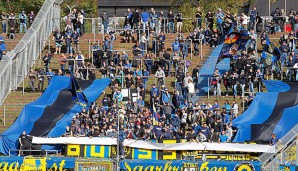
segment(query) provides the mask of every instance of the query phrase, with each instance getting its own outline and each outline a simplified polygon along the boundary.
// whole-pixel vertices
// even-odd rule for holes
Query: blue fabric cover
[[[248,109],[242,114],[238,117],[232,121],[233,126],[239,129],[233,141],[234,142],[244,142],[250,140],[251,136],[251,124],[260,124],[264,122],[271,114],[275,106],[277,100],[278,94],[279,93],[257,93],[257,95],[255,96],[253,101]]]
[[[18,149],[18,138],[21,133],[25,130],[27,133],[31,131],[35,121],[39,119],[42,115],[46,107],[47,106],[52,104],[56,100],[58,95],[60,91],[68,87],[70,82],[70,78],[65,76],[54,76],[52,79],[50,84],[43,94],[42,94],[40,98],[29,104],[25,106],[16,120],[11,127],[0,135],[0,153],[8,155],[9,149]],[[87,88],[87,89],[83,91],[87,98],[91,102],[96,100],[104,89],[108,86],[110,82],[109,78],[105,79],[95,80],[92,85]],[[50,131],[49,135],[54,136],[60,136],[62,132],[64,133],[66,125],[60,123],[62,119],[62,122],[70,121],[74,113],[72,112],[78,112],[81,110],[81,106],[75,105],[61,120],[57,122],[58,126],[57,125]]]
[[[290,85],[284,82],[276,80],[263,80],[264,85],[265,83],[266,88],[268,91],[269,92],[285,92],[290,90],[291,89]]]

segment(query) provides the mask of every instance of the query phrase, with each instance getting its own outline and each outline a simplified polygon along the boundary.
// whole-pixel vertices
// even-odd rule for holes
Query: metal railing
[[[9,149],[9,155],[8,155],[9,157],[14,156],[16,156],[12,154],[18,154],[18,155],[22,152],[26,152],[27,154],[27,152],[31,154],[33,153],[31,152],[38,152],[43,153],[45,154],[34,155],[37,156],[46,156],[46,157],[50,154],[58,155],[59,151],[57,150],[27,150],[13,149]]]
[[[59,4],[63,1],[61,0],[48,0],[44,2],[44,3],[36,17],[33,23],[26,33],[13,50],[9,52],[5,55],[5,60],[0,61],[0,66],[2,70],[0,72],[0,86],[2,87],[2,91],[0,91],[0,104],[2,104],[5,99],[14,86],[20,84],[32,65],[33,65],[47,42],[39,40],[46,40],[52,32],[54,28],[60,28],[60,22],[52,20],[52,18],[60,18],[60,8]],[[15,74],[19,76],[14,79]]]
[[[268,151],[264,153],[260,156],[260,160],[263,164],[265,168],[271,161],[278,156],[281,152],[286,150],[288,146],[290,146],[295,140],[298,133],[298,124],[297,124],[286,134],[274,145]]]

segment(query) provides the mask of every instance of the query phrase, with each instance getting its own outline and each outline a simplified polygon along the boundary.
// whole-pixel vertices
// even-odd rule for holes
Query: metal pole
[[[269,11],[268,15],[269,14],[268,16],[270,16],[271,12],[271,8],[270,10],[271,6],[271,0],[269,0],[269,5],[268,3],[269,8],[268,6]]]
[[[4,108],[3,121],[3,125],[6,126],[6,106],[4,104]]]
[[[285,0],[285,6],[284,13],[287,14],[286,11],[287,13],[287,0]]]
[[[25,77],[24,77],[23,81],[22,85],[23,83],[22,87],[23,89],[22,90],[22,94],[24,97],[25,87]]]
[[[93,55],[94,57],[93,53],[94,53],[92,49],[92,54],[91,58],[92,62],[92,65],[94,65],[94,60]]]
[[[207,95],[208,100],[210,96],[209,89],[210,85],[209,81],[210,79],[208,77],[208,87],[207,92],[208,90]]]
[[[96,27],[94,27],[93,36],[94,43],[95,43],[96,31]],[[93,17],[91,20],[92,24],[92,26],[95,26],[95,22]]]
[[[201,46],[200,53],[200,58],[202,61],[202,50],[203,46],[202,43],[202,39],[199,40],[201,41],[200,48]]]
[[[91,51],[90,53],[91,49],[90,40],[88,40],[88,59],[90,59],[90,57]],[[93,57],[93,52],[92,55]],[[93,60],[92,63],[93,65]],[[95,44],[95,41],[94,42]]]
[[[242,112],[244,112],[245,107],[244,96],[242,99],[243,105]]]
[[[119,148],[120,146],[119,142],[119,138],[120,128],[119,130],[120,126],[119,114],[119,110],[118,107],[119,109],[118,102],[118,101],[116,100],[118,112],[117,113],[118,117],[117,115],[117,123],[118,121],[117,125],[118,129],[117,132],[118,130],[117,139],[117,171],[120,171],[119,165],[120,163]]]

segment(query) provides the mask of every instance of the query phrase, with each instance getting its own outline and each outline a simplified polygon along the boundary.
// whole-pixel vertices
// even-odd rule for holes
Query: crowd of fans
[[[246,85],[250,93],[245,99],[245,106],[249,106],[253,99],[254,90],[262,91],[262,85],[261,81],[266,68],[262,63],[256,49],[258,35],[255,30],[260,19],[257,14],[256,7],[249,12],[249,23],[241,20],[248,20],[244,13],[240,18],[241,22],[237,24],[236,17],[232,16],[228,11],[224,13],[219,8],[214,21],[212,13],[207,13],[208,28],[203,29],[201,25],[202,17],[200,10],[196,13],[197,21],[193,30],[189,34],[181,32],[183,20],[182,14],[174,15],[171,11],[166,16],[162,11],[158,16],[153,8],[149,14],[145,10],[140,14],[137,9],[133,12],[128,9],[124,26],[123,38],[124,42],[135,42],[133,49],[133,59],[129,60],[128,54],[124,52],[113,51],[113,43],[116,39],[115,32],[108,29],[108,16],[105,12],[101,17],[105,31],[108,35],[102,44],[94,44],[92,48],[95,67],[99,67],[103,78],[110,77],[111,81],[110,87],[112,91],[112,96],[105,94],[100,104],[93,103],[89,109],[84,109],[74,117],[71,125],[67,126],[65,136],[90,137],[118,137],[118,118],[120,125],[119,140],[123,142],[123,138],[145,140],[184,139],[188,141],[207,142],[231,142],[235,132],[231,126],[231,120],[239,115],[237,100],[233,100],[231,104],[227,99],[222,106],[217,101],[213,103],[193,102],[192,97],[195,93],[200,68],[196,65],[192,72],[188,71],[190,65],[189,56],[189,46],[193,43],[195,57],[199,54],[199,43],[213,47],[222,43],[226,35],[233,26],[239,29],[248,29],[251,38],[247,45],[248,51],[244,51],[231,61],[231,69],[223,73],[219,73],[218,69],[215,69],[211,83],[215,95],[230,95],[244,97]],[[124,103],[121,88],[131,89],[136,88],[139,93],[139,98],[135,101],[128,100]],[[172,68],[175,68],[173,74],[176,78],[174,90],[171,94],[165,83],[166,76],[171,76]],[[176,32],[177,36],[170,47],[165,46],[166,37],[163,30],[170,34]],[[148,77],[154,74],[158,84],[148,85]],[[286,40],[290,47],[288,53],[294,55],[294,42]],[[265,29],[260,36],[263,41],[270,34],[270,30]],[[278,27],[283,22],[274,20],[275,31],[279,31]],[[144,60],[145,67],[141,71],[140,60]],[[212,23],[216,21],[217,29],[213,29]],[[225,88],[225,92],[221,91],[222,83]],[[240,84],[241,93],[236,93]],[[137,33],[137,37],[133,37],[133,33]],[[176,30],[174,24],[178,24]]]
[[[93,43],[92,48],[92,62],[86,60],[79,47],[79,39],[85,32],[85,12],[74,9],[70,14],[65,17],[66,27],[64,31],[56,30],[53,37],[56,46],[55,54],[61,54],[59,62],[61,67],[56,74],[50,68],[52,54],[46,54],[43,58],[45,69],[41,68],[37,71],[29,71],[30,85],[31,89],[35,92],[35,83],[38,79],[38,90],[43,91],[44,80],[48,77],[48,83],[54,75],[64,75],[68,72],[74,74],[77,79],[95,79],[95,72],[99,70],[103,78],[110,77],[111,81],[110,87],[112,94],[105,94],[100,104],[93,103],[88,109],[84,109],[74,117],[71,125],[66,128],[65,136],[90,137],[118,137],[121,142],[124,138],[145,140],[182,139],[200,142],[232,142],[235,131],[231,125],[231,120],[239,115],[237,100],[231,102],[227,100],[221,105],[215,100],[213,104],[193,101],[192,98],[200,87],[196,86],[199,77],[200,67],[196,66],[190,71],[191,62],[189,52],[190,46],[194,46],[193,57],[199,56],[199,45],[215,47],[223,43],[226,35],[232,30],[242,30],[247,29],[251,38],[247,44],[247,49],[231,60],[231,69],[222,74],[215,68],[210,84],[214,95],[221,96],[231,96],[244,98],[247,85],[249,94],[245,101],[247,107],[251,103],[255,89],[262,91],[262,79],[265,75],[269,75],[274,70],[264,64],[264,59],[257,54],[257,38],[261,38],[261,42],[267,38],[269,34],[273,34],[278,31],[285,31],[284,23],[285,13],[276,9],[272,13],[273,20],[269,22],[263,30],[260,25],[262,18],[258,16],[257,9],[253,8],[247,16],[243,13],[237,22],[237,16],[232,15],[228,10],[224,12],[219,8],[214,16],[210,11],[203,17],[199,7],[196,13],[193,30],[188,33],[182,33],[183,27],[183,14],[179,13],[175,14],[171,11],[166,15],[162,10],[159,14],[152,8],[149,13],[144,10],[140,13],[137,8],[133,13],[129,8],[125,16],[125,22],[123,28],[123,42],[133,42],[133,58],[129,58],[128,52],[113,50],[113,43],[116,39],[115,31],[109,28],[109,17],[105,12],[100,16],[106,35],[102,43]],[[298,14],[291,10],[288,16],[288,20],[292,25],[292,32],[283,34],[280,40],[281,61],[284,66],[293,67],[297,60],[296,44],[298,24]],[[137,89],[139,96],[137,100],[123,100],[122,88]],[[173,92],[170,92],[165,82],[167,76],[172,76],[176,78]],[[173,33],[177,35],[170,47],[166,47],[165,42],[167,38],[165,33]],[[287,72],[288,79],[293,81],[296,70],[290,69]],[[148,84],[149,77],[156,77],[156,84]],[[65,53],[60,53],[63,41],[67,47]],[[205,28],[201,27],[204,18],[207,22]],[[120,124],[120,132],[118,136],[118,119]],[[226,92],[220,91],[223,86]],[[257,31],[261,31],[261,35],[257,35]],[[241,93],[237,92],[239,86]],[[215,23],[216,28],[212,28]]]
[[[13,12],[8,13],[4,12],[3,11],[0,17],[1,17],[2,32],[3,34],[7,34],[7,38],[12,39],[14,39],[16,35],[16,30],[19,29],[19,33],[26,33],[27,29],[31,26],[35,18],[35,15],[33,11],[32,11],[27,15],[24,10],[18,14],[16,14]]]

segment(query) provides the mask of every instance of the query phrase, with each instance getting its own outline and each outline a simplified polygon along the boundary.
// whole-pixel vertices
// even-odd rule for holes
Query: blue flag
[[[68,90],[72,93],[73,100],[75,100],[77,104],[78,104],[85,107],[88,105],[88,101],[85,95],[79,85],[77,81],[71,73],[70,80],[70,82]]]
[[[267,36],[265,45],[261,55],[261,58],[265,59],[265,61],[264,65],[268,66],[272,66],[279,72],[281,69],[281,64],[280,60],[279,60],[281,56],[281,52],[280,52],[279,48],[278,48],[271,42],[270,41],[268,37]]]

